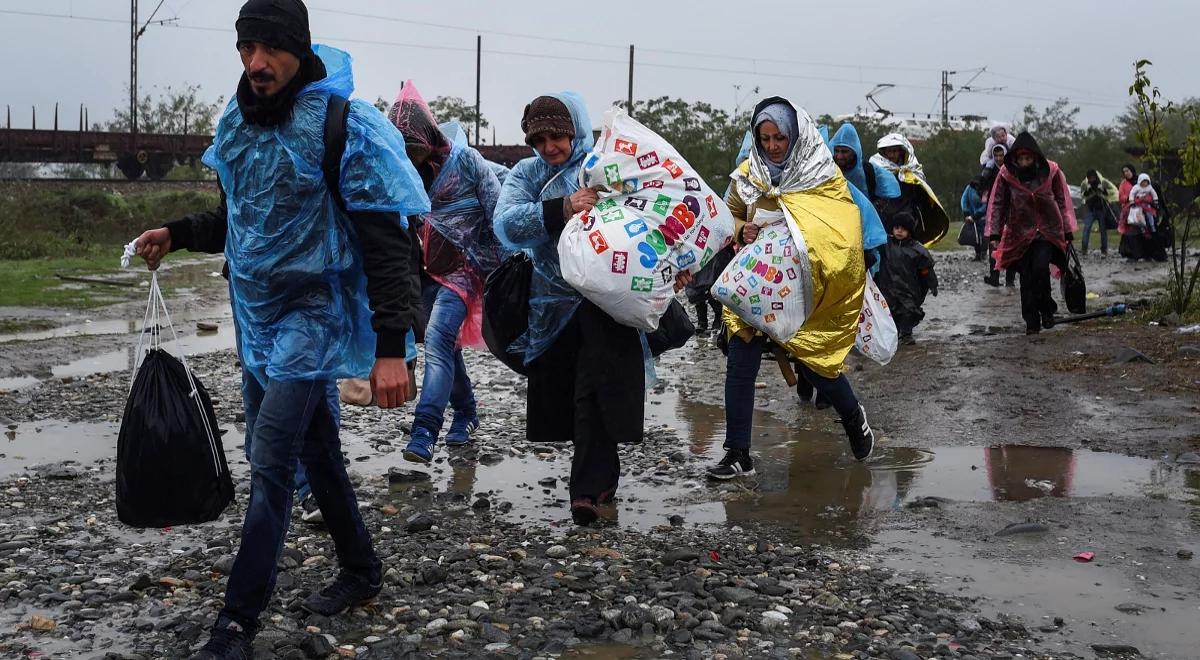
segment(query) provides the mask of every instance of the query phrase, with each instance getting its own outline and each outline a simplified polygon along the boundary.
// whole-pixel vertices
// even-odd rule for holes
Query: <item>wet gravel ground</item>
[[[439,447],[433,466],[418,468],[399,460],[412,412],[344,407],[345,446],[363,513],[387,572],[385,592],[372,604],[331,619],[301,613],[298,602],[336,574],[328,535],[296,518],[280,563],[280,580],[256,644],[258,658],[397,657],[610,657],[1003,658],[1136,657],[1118,637],[1098,648],[1066,643],[1071,618],[1016,616],[1014,605],[978,602],[976,590],[940,580],[936,564],[924,573],[896,569],[895,551],[917,556],[922,548],[874,548],[862,543],[808,539],[783,525],[747,519],[708,523],[700,501],[744,501],[756,507],[755,484],[711,486],[701,478],[715,448],[696,446],[702,415],[684,426],[657,411],[665,400],[719,404],[722,358],[704,341],[663,358],[644,445],[622,448],[623,488],[598,525],[580,529],[570,523],[564,483],[570,448],[524,442],[523,381],[483,354],[467,353],[484,420],[472,446],[451,453]],[[0,475],[0,657],[167,658],[186,656],[204,637],[219,608],[246,501],[246,467],[241,455],[239,380],[232,351],[193,356],[190,363],[213,395],[238,489],[236,501],[214,524],[163,530],[134,530],[117,523],[113,500],[114,434],[128,385],[128,374],[118,372],[60,379],[0,396],[0,419],[14,436],[33,425],[69,422],[107,448],[80,462],[18,467]],[[946,372],[965,377],[980,344],[994,357],[1013,348],[1016,309],[989,303],[989,316],[967,322],[957,308],[990,293],[971,284],[975,265],[948,257],[942,267],[943,294],[931,308],[922,343],[907,353],[964,360]],[[882,431],[886,448],[927,432],[938,446],[981,442],[954,432],[993,419],[982,400],[965,409],[940,405],[937,428],[921,423],[922,410],[887,393],[919,376],[919,364],[902,354],[885,372],[867,364],[853,377]],[[833,416],[801,411],[767,363],[757,405],[778,417],[755,422],[837,434]],[[953,530],[951,536],[990,535],[995,512],[935,505],[902,513],[908,526]],[[1172,433],[1162,445],[1178,455],[1197,429],[1185,411],[1157,423]],[[1071,427],[1037,411],[1000,410],[1051,434]],[[1072,388],[1089,389],[1087,370],[1110,368],[1099,356],[1100,336],[1094,361],[1073,372]],[[1070,516],[1060,508],[1038,511],[1007,504],[1009,519]],[[1130,616],[1155,611],[1136,595],[1129,598]],[[1184,381],[1172,392],[1194,408],[1196,397]],[[1172,522],[1179,538],[1195,539],[1195,530]],[[1156,379],[1153,372],[1130,376],[1143,388]],[[1137,440],[1118,436],[1112,448],[1124,451]],[[1042,343],[1067,342],[1054,331]],[[1111,521],[1125,513],[1114,503]],[[1149,522],[1136,533],[1154,533]]]

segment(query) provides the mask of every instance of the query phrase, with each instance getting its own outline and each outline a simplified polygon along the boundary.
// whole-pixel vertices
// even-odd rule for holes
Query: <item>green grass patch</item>
[[[4,318],[0,320],[0,334],[13,334],[43,331],[57,327],[59,324],[49,319],[33,318]]]
[[[85,309],[144,297],[146,289],[140,286],[128,287],[69,282],[61,279],[57,275],[113,279],[119,268],[119,253],[109,248],[94,247],[84,251],[83,256],[10,260],[0,260],[0,272],[4,273],[0,286],[0,306],[45,307],[57,307]]]

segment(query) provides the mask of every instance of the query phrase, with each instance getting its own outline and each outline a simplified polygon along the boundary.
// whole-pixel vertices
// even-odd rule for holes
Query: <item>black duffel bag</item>
[[[1072,244],[1068,243],[1066,253],[1066,266],[1063,270],[1061,281],[1062,294],[1068,310],[1074,314],[1086,314],[1086,285],[1080,260]]]
[[[486,278],[484,289],[484,304],[482,324],[482,334],[489,351],[504,364],[519,374],[529,375],[522,355],[510,353],[507,348],[528,331],[533,264],[526,252],[518,251],[511,255]]]
[[[234,491],[210,397],[202,384],[178,359],[159,348],[152,348],[147,352],[134,381],[125,408],[117,444],[116,503],[119,521],[135,527],[157,528],[216,520],[233,498]]]
[[[968,219],[963,222],[958,234],[957,243],[962,246],[977,248],[981,247],[981,238],[979,234],[978,226],[975,221]]]

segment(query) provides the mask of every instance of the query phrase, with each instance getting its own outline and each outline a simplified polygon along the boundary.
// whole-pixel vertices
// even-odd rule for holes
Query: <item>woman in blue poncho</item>
[[[569,482],[572,518],[577,524],[589,524],[598,518],[597,506],[613,499],[621,470],[616,444],[642,440],[645,379],[641,338],[635,329],[619,324],[563,281],[557,249],[558,236],[577,213],[591,209],[598,198],[594,190],[579,188],[578,169],[593,145],[592,130],[582,98],[567,91],[534,99],[525,109],[521,127],[537,155],[518,162],[505,181],[495,213],[495,233],[506,248],[526,251],[533,261],[528,332],[509,347],[510,352],[522,357],[528,369],[527,438],[540,442],[573,441],[575,449]]]

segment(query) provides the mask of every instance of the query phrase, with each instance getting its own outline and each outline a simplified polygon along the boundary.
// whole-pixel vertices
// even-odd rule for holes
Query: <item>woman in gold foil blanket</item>
[[[759,236],[755,216],[760,211],[783,211],[804,237],[811,269],[811,310],[799,332],[780,347],[797,370],[802,385],[809,385],[814,403],[819,397],[831,403],[839,414],[855,458],[865,460],[873,452],[874,436],[863,409],[841,367],[854,344],[866,280],[860,212],[842,175],[811,117],[782,97],[769,97],[758,104],[752,116],[753,149],[731,176],[733,182],[726,201],[736,220],[735,240],[740,247],[752,244]],[[726,307],[723,317],[728,334],[728,359],[725,389],[726,419],[725,458],[707,471],[712,478],[729,479],[754,473],[750,450],[756,378],[770,340]]]

